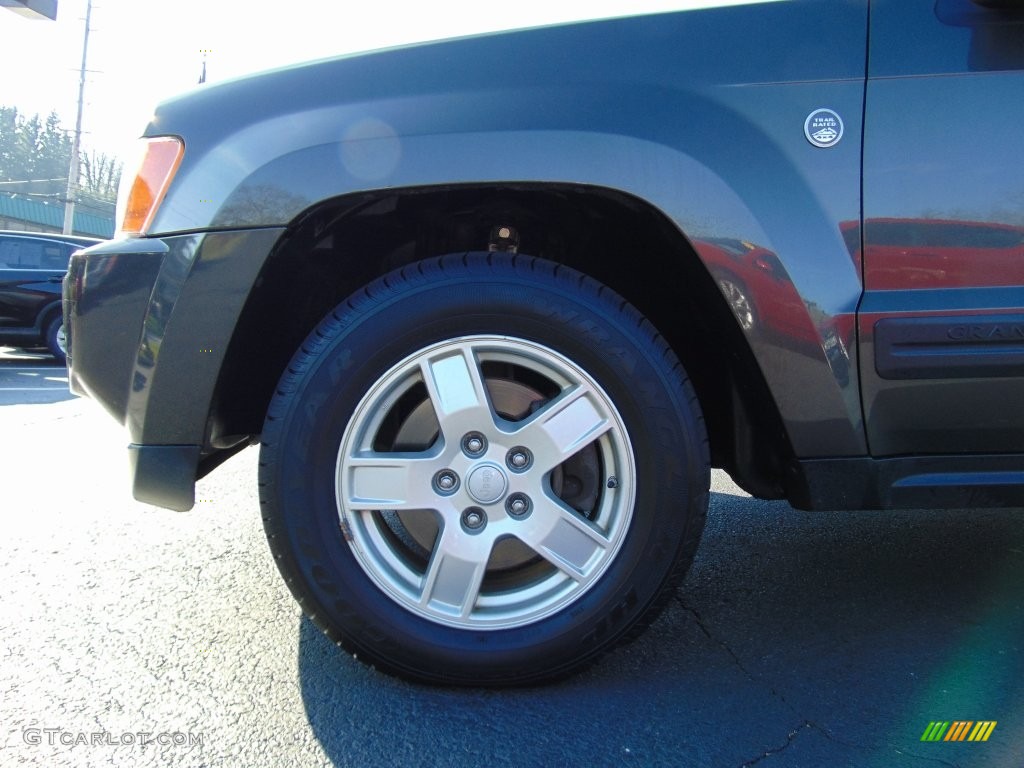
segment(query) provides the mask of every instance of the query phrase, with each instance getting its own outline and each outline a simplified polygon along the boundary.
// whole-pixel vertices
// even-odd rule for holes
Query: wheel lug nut
[[[470,507],[463,512],[462,521],[464,528],[471,532],[476,532],[483,528],[486,523],[486,515],[483,510],[478,507]]]
[[[434,481],[435,490],[441,493],[448,494],[456,490],[459,484],[459,479],[457,474],[453,471],[449,469],[444,469],[435,474]]]
[[[469,457],[477,457],[483,454],[487,448],[487,441],[483,434],[476,432],[469,432],[462,438],[462,449]]]
[[[530,498],[524,494],[520,493],[514,493],[506,499],[505,507],[509,515],[517,519],[522,519],[529,515],[532,510],[532,502]]]
[[[509,450],[506,458],[506,462],[509,468],[517,472],[522,472],[529,468],[533,460],[532,453],[527,449],[523,447],[516,447]]]

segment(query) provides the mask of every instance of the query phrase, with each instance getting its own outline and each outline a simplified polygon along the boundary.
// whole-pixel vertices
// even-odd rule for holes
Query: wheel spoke
[[[600,558],[595,559],[595,555],[604,551],[610,546],[610,541],[600,530],[574,512],[553,499],[545,498],[539,503],[528,521],[522,525],[517,534],[520,539],[560,570],[579,582],[585,580],[591,571],[594,562],[600,562]]]
[[[346,463],[346,471],[342,478],[342,489],[350,509],[384,509],[399,510],[436,508],[438,498],[432,491],[432,478],[437,466],[436,458],[418,455],[369,453],[352,457]]]
[[[492,425],[494,421],[485,384],[477,362],[470,348],[462,348],[444,355],[423,360],[419,366],[442,433],[449,439],[455,439],[463,433]]]
[[[553,469],[612,428],[612,421],[598,404],[593,392],[589,387],[580,384],[569,388],[531,417],[523,427],[516,432],[515,439],[533,451],[537,467],[544,471]]]
[[[468,536],[459,529],[457,523],[447,523],[440,536],[424,577],[420,603],[423,608],[461,618],[468,617],[476,604],[486,569],[492,542],[488,536]]]

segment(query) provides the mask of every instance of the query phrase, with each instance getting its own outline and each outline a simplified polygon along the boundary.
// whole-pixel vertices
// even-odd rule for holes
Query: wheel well
[[[742,487],[761,497],[778,497],[791,450],[777,410],[737,321],[689,241],[665,216],[642,201],[614,191],[586,187],[505,185],[397,191],[343,198],[319,204],[294,221],[265,264],[246,303],[225,358],[210,415],[208,442],[215,450],[237,443],[239,436],[259,433],[272,392],[291,356],[316,324],[346,296],[388,271],[428,257],[454,252],[510,249],[570,266],[604,283],[635,305],[654,325],[680,357],[696,389],[710,432],[713,465],[727,469]]]

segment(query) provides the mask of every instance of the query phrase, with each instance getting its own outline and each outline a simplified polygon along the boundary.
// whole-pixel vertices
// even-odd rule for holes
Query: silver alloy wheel
[[[450,626],[472,629],[504,629],[532,623],[569,605],[591,588],[615,560],[631,523],[634,503],[635,458],[624,423],[609,397],[587,373],[561,354],[536,343],[508,337],[472,335],[424,348],[389,369],[361,400],[342,437],[337,462],[335,493],[343,532],[362,569],[387,595],[414,614]],[[576,475],[588,478],[582,491]]]
[[[753,308],[749,299],[742,288],[729,278],[721,277],[718,282],[729,306],[738,320],[742,330],[749,331],[755,326],[755,316]]]
[[[67,343],[64,323],[61,323],[56,332],[55,337],[55,341],[57,346],[65,356],[67,353]]]

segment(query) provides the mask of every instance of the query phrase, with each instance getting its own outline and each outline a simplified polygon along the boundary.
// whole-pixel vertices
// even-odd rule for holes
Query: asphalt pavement
[[[0,563],[0,709],[2,766],[477,766],[639,766],[780,767],[1024,766],[1024,510],[809,513],[749,498],[716,471],[708,527],[694,567],[665,614],[644,636],[572,679],[547,687],[513,690],[454,690],[413,685],[378,673],[347,656],[302,617],[278,574],[263,537],[256,497],[256,450],[249,448],[199,484],[195,510],[182,514],[140,504],[129,498],[124,431],[95,404],[69,395],[64,370],[44,357],[0,349],[0,517],[3,557]],[[921,741],[931,723],[996,722],[987,741]]]

